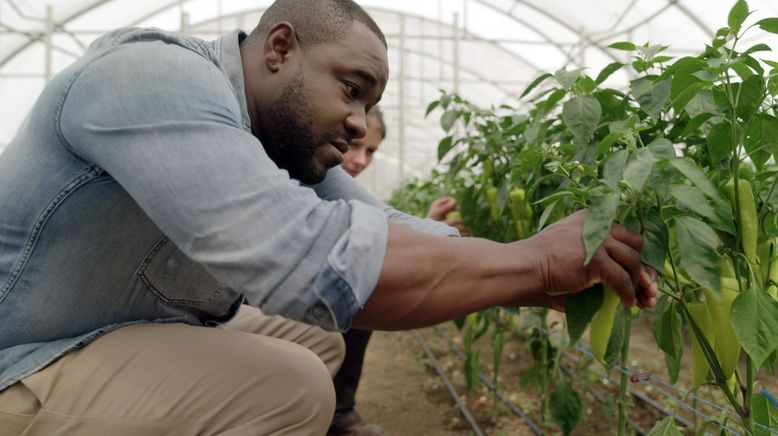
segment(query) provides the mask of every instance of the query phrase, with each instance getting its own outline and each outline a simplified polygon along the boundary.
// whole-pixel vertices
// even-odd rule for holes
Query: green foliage
[[[551,395],[551,412],[553,420],[560,428],[564,435],[570,435],[580,419],[582,415],[582,403],[579,395],[568,383],[563,381]]]
[[[670,415],[657,423],[653,428],[649,431],[648,436],[681,436],[682,434],[678,429],[675,423],[675,415]]]
[[[760,243],[778,235],[778,62],[759,59],[759,53],[771,50],[765,43],[741,48],[742,38],[753,32],[778,33],[778,17],[749,23],[750,10],[745,0],[734,1],[725,26],[698,55],[675,58],[666,55],[666,46],[623,41],[610,44],[611,49],[627,51],[634,57],[629,65],[614,61],[592,79],[585,68],[544,73],[531,82],[517,102],[494,108],[479,108],[458,96],[446,93],[428,106],[428,113],[438,111],[445,134],[438,147],[440,167],[427,181],[416,180],[397,191],[391,203],[397,208],[422,215],[429,201],[444,193],[457,196],[463,218],[474,235],[506,243],[535,234],[549,224],[577,210],[588,209],[583,233],[587,264],[604,241],[614,220],[644,235],[643,261],[664,276],[654,332],[674,382],[678,377],[684,337],[682,333],[685,305],[715,298],[721,285],[723,254],[736,260],[732,276],[739,293],[732,308],[732,325],[752,364],[770,366],[778,361],[778,302],[770,295],[769,267],[744,254],[745,219],[739,219],[741,201],[729,201],[723,194],[724,187],[740,178],[752,187],[758,218],[748,231],[755,233]],[[549,387],[557,347],[535,330],[528,343],[537,363],[521,376],[524,382],[544,391]],[[587,292],[567,298],[566,329],[572,344],[580,337],[602,300]],[[630,316],[620,310],[606,355],[610,364],[616,363]],[[615,72],[629,69],[632,78],[627,89],[608,88],[603,85]],[[741,415],[743,427],[751,426],[746,399],[729,393],[728,402]],[[507,200],[509,191],[523,189],[527,210],[516,214]],[[708,343],[705,355],[720,387],[721,366]],[[679,433],[670,417],[657,425],[651,434]],[[492,192],[495,206],[491,214],[487,192]]]
[[[565,298],[565,308],[567,315],[567,321],[568,335],[570,339],[571,345],[574,345],[582,335],[594,315],[602,305],[603,301],[603,286],[599,284],[586,291],[569,296]]]

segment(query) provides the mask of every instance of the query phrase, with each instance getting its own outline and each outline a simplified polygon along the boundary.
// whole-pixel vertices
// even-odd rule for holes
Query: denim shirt
[[[239,41],[246,35],[237,31],[211,42],[154,29],[120,29],[97,40],[83,57],[52,80],[42,92],[25,126],[0,156],[0,308],[0,391],[59,357],[120,326],[143,322],[179,322],[213,327],[230,319],[244,301],[262,308],[266,314],[277,314],[333,330],[345,330],[376,286],[386,249],[388,220],[401,222],[429,234],[455,235],[457,231],[445,225],[404,215],[375,200],[339,167],[330,170],[322,184],[304,187],[275,165],[252,132],[246,104]]]

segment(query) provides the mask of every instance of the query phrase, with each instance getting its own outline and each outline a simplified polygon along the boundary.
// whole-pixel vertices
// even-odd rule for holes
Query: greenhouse
[[[415,435],[778,434],[778,2],[773,0],[399,0],[392,2],[365,0],[0,0],[0,263],[0,434],[313,434]],[[165,328],[183,323],[273,335],[316,352],[292,365],[282,359],[255,375],[265,384],[287,373],[289,382],[266,386],[261,402],[267,413],[251,420],[248,411],[217,402],[220,413],[197,408],[195,390],[235,390],[232,400],[251,401],[248,377],[225,366],[218,378],[184,370],[106,395],[125,370],[145,374],[157,367],[116,364],[96,351],[101,343],[114,343],[108,357],[177,350],[180,338],[166,345],[126,336],[121,344],[104,340],[160,324]],[[215,363],[214,352],[245,359],[251,347],[201,342],[194,335],[176,358]],[[327,100],[329,73],[335,70],[347,97]],[[268,398],[288,389],[301,408],[276,406]],[[330,401],[331,380],[306,379],[316,365],[334,379],[336,402]],[[264,16],[271,26],[234,44],[236,29],[250,33]],[[345,99],[352,111],[325,128]],[[82,359],[89,370],[55,378]],[[308,413],[307,421],[291,425],[291,410]],[[296,147],[298,142],[320,141],[327,147]],[[322,35],[314,44],[305,26]],[[123,27],[140,29],[102,37]]]

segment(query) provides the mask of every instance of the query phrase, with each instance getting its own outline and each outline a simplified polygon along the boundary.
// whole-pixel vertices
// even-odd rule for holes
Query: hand
[[[446,217],[449,213],[458,209],[458,201],[452,197],[442,197],[432,202],[428,211],[427,217],[437,221],[441,221],[450,226],[457,228],[461,236],[470,236],[470,229],[467,227],[462,219],[446,219]]]
[[[523,249],[528,249],[537,254],[539,280],[542,285],[545,296],[537,298],[538,303],[558,310],[564,307],[564,295],[581,291],[602,282],[611,285],[626,306],[655,307],[658,290],[656,271],[640,262],[640,254],[643,244],[642,237],[617,224],[613,225],[609,234],[588,265],[583,265],[586,253],[583,241],[583,225],[587,211],[580,211],[555,223],[526,241]]]

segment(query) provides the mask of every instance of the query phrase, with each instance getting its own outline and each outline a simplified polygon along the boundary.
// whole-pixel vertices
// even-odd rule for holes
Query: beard
[[[314,133],[313,120],[313,113],[310,107],[306,102],[303,73],[302,69],[283,90],[272,106],[269,118],[272,127],[270,136],[272,152],[268,150],[270,157],[281,168],[287,170],[290,176],[306,184],[315,184],[323,181],[329,168],[338,164],[326,165],[317,165],[315,154],[318,148],[322,147],[339,138],[344,138],[350,141],[350,136],[344,133],[340,128],[321,134]]]

